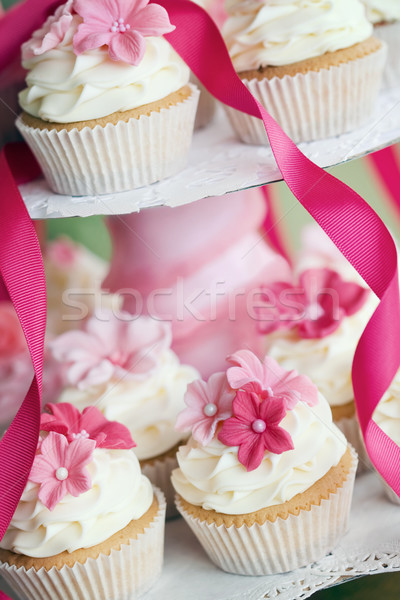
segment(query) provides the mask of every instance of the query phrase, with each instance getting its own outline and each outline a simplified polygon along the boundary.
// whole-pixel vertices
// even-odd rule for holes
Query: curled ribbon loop
[[[222,102],[263,120],[273,153],[283,178],[295,196],[314,218],[381,300],[358,345],[353,364],[353,382],[357,411],[368,452],[377,469],[396,493],[400,496],[400,449],[372,420],[373,411],[385,391],[389,386],[400,364],[400,345],[397,338],[400,327],[400,310],[396,251],[392,238],[382,221],[363,199],[350,188],[308,160],[250,93],[235,73],[220,33],[205,11],[189,0],[157,0],[167,10],[176,30],[166,35],[168,40],[210,92]],[[35,376],[29,391],[11,426],[0,444],[0,538],[4,534],[23,490],[33,459],[38,437],[46,304],[43,265],[37,238],[16,184],[22,172],[26,181],[39,173],[34,159],[25,151],[26,157],[9,150],[0,155],[0,180],[4,198],[0,205],[0,271],[7,290],[19,317],[27,340],[35,371]],[[9,57],[14,57],[19,38],[15,41],[13,26],[19,27],[18,11],[13,11],[6,28],[0,26],[0,56],[5,47]],[[36,19],[39,12],[62,3],[51,0],[28,0],[25,7],[23,36],[27,37],[34,27],[28,25],[30,15]]]

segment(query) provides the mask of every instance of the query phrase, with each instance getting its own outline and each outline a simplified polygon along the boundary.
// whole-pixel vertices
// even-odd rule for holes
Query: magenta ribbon
[[[205,86],[216,98],[232,107],[263,120],[273,153],[283,178],[295,196],[314,218],[381,300],[379,305],[360,339],[353,362],[353,382],[357,411],[370,459],[387,482],[400,496],[400,449],[372,420],[373,411],[385,391],[389,386],[400,364],[400,345],[397,338],[400,327],[400,308],[396,251],[392,238],[382,221],[363,199],[346,185],[321,169],[305,157],[274,120],[253,97],[235,73],[223,41],[216,26],[204,10],[188,0],[158,0],[168,11],[176,30],[165,36]],[[25,333],[34,366],[35,376],[30,389],[8,432],[0,444],[0,538],[4,534],[26,482],[35,451],[38,437],[46,305],[43,266],[37,238],[15,182],[24,173],[25,180],[35,176],[37,168],[31,157],[8,151],[0,156],[0,179],[3,195],[0,211],[0,271]],[[4,40],[0,37],[0,52],[7,45],[9,57],[15,54],[15,41],[10,36]],[[61,2],[27,0],[31,9],[39,3],[41,12]],[[28,36],[32,28],[24,26],[24,35]],[[29,11],[19,17],[28,20]],[[7,22],[12,32],[13,19]]]
[[[366,160],[372,168],[374,173],[390,204],[394,211],[399,225],[400,223],[400,160],[397,155],[395,146],[391,146],[367,156]]]
[[[28,392],[12,423],[0,443],[0,539],[2,538],[15,510],[27,481],[37,447],[40,418],[44,339],[46,319],[46,291],[44,271],[40,248],[34,227],[18,189],[17,182],[21,183],[37,177],[41,172],[26,145],[17,144],[4,148],[0,155],[0,177],[2,196],[0,218],[0,271],[2,282],[1,292],[4,298],[6,291],[14,306],[24,332],[34,367],[35,375]]]

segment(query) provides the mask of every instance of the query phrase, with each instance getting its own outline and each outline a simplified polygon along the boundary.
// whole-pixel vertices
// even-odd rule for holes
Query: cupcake
[[[361,0],[342,0],[303,2],[293,0],[227,0],[226,7],[229,16],[222,30],[234,67],[247,87],[295,142],[304,142],[337,135],[355,129],[367,121],[374,108],[379,88],[386,55],[384,44],[372,35],[372,26],[367,20]],[[251,144],[265,144],[267,138],[262,121],[227,107],[227,114],[236,133],[243,142]]]
[[[114,11],[106,0],[67,0],[22,47],[22,65],[27,69],[26,88],[20,93],[19,100],[23,112],[17,121],[17,126],[38,160],[51,189],[61,194],[86,195],[110,193],[141,187],[176,173],[185,165],[192,134],[199,91],[189,82],[189,69],[162,35],[174,29],[165,10],[161,6],[137,0],[127,3],[117,0],[113,3]]]
[[[126,428],[118,423],[107,421],[95,407],[88,407],[82,414],[69,404],[50,406],[51,414],[42,414],[38,447],[28,481],[10,524],[0,544],[0,574],[18,595],[29,600],[119,600],[136,598],[149,589],[160,574],[162,566],[165,511],[165,502],[161,491],[153,490],[149,481],[140,471],[139,463],[132,449],[135,444]]]
[[[183,398],[188,384],[199,376],[194,368],[181,364],[177,356],[171,349],[171,329],[169,324],[147,317],[135,317],[125,311],[116,315],[104,311],[103,320],[93,317],[88,320],[81,331],[70,331],[56,338],[50,346],[53,355],[65,369],[65,387],[57,401],[70,403],[81,410],[94,403],[107,419],[122,422],[129,430],[137,443],[135,452],[140,462],[143,473],[167,495],[168,517],[175,513],[173,498],[174,494],[170,481],[170,473],[176,466],[176,450],[185,436],[174,428],[176,417],[184,406]]]
[[[52,336],[59,335],[70,329],[76,328],[77,324],[101,306],[118,309],[120,305],[120,298],[116,295],[109,294],[100,288],[107,272],[107,263],[84,246],[71,240],[65,236],[60,237],[47,243],[43,256],[47,287],[47,335]]]
[[[364,464],[367,458],[356,414],[351,373],[353,359],[358,342],[377,305],[377,299],[369,290],[355,282],[345,280],[334,268],[309,268],[299,274],[298,281],[291,285],[284,282],[276,282],[263,287],[261,296],[263,305],[258,308],[258,324],[260,333],[265,336],[265,347],[269,355],[273,358],[285,369],[295,369],[311,379],[330,404],[334,421],[360,455],[360,469]]]
[[[288,571],[316,561],[332,550],[346,532],[357,460],[341,432],[333,425],[329,405],[308,378],[282,369],[273,359],[266,357],[262,363],[249,350],[242,350],[227,359],[233,366],[226,371],[212,375],[208,382],[198,381],[190,384],[185,400],[187,407],[178,417],[177,428],[192,430],[192,435],[187,444],[180,448],[177,456],[179,467],[172,473],[172,481],[177,493],[177,506],[210,558],[219,568],[232,573],[247,575],[264,575]]]
[[[385,393],[375,410],[373,415],[373,419],[376,423],[396,444],[400,446],[400,371],[398,371],[389,388]],[[386,482],[382,479],[383,484],[388,498],[394,503],[400,505],[400,497],[390,488]]]
[[[362,0],[366,8],[367,13],[367,17],[374,26],[374,35],[387,44],[388,48],[388,57],[385,68],[383,78],[383,88],[392,88],[400,85],[400,63],[399,59],[400,49],[400,2],[397,0]]]

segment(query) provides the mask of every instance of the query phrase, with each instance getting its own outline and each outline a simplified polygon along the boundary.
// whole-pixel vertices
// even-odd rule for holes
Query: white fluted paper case
[[[185,167],[192,138],[194,123],[199,95],[198,89],[190,83],[191,95],[178,104],[126,122],[121,121],[116,124],[109,123],[104,127],[100,127],[67,130],[41,129],[27,126],[19,116],[16,125],[38,161],[50,188],[60,194],[79,196],[114,193],[137,188],[148,185],[177,173]]]
[[[270,80],[243,80],[248,89],[256,97],[292,140],[296,143],[321,139],[338,135],[353,130],[364,124],[374,111],[388,48],[384,45],[381,49],[361,58],[336,66],[293,76],[275,77]],[[265,145],[268,140],[262,120],[237,111],[224,105],[231,124],[240,140],[248,144]]]
[[[171,473],[178,465],[176,457],[166,456],[165,457],[153,459],[150,461],[141,461],[141,468],[142,474],[146,476],[153,484],[162,490],[165,496],[167,505],[166,514],[166,518],[173,518],[180,515],[175,506],[175,491],[172,485],[171,478]]]
[[[400,22],[390,23],[374,26],[374,35],[387,44],[388,48],[388,54],[383,76],[382,85],[383,89],[389,89],[400,86]]]
[[[146,530],[127,545],[122,545],[120,550],[112,550],[109,555],[100,555],[96,559],[88,558],[85,563],[76,563],[71,567],[65,565],[59,570],[54,567],[47,571],[43,568],[39,570],[20,568],[1,563],[0,572],[4,579],[20,598],[27,600],[134,600],[142,596],[155,582],[160,577],[163,561],[165,509],[165,500],[161,491],[154,487],[159,506],[157,514]]]
[[[240,527],[211,524],[193,517],[185,511],[178,497],[176,499],[177,507],[210,558],[219,568],[230,573],[253,576],[259,576],[287,572],[317,561],[333,550],[347,530],[357,463],[356,453],[352,450],[353,463],[344,485],[326,499],[322,499],[319,506],[313,505],[310,510],[301,510],[297,516],[289,515],[287,519],[277,518],[275,522],[267,521],[261,525],[255,523],[249,527],[245,523]]]
[[[356,415],[349,418],[343,418],[339,420],[335,420],[334,423],[342,432],[348,441],[356,451],[358,456],[358,467],[357,472],[358,474],[374,468],[368,456],[362,436],[360,427]]]

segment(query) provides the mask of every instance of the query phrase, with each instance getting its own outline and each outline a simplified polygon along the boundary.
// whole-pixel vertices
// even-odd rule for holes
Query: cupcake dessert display
[[[189,385],[185,400],[187,407],[178,417],[177,427],[183,431],[191,431],[192,435],[186,445],[180,447],[177,457],[179,466],[172,474],[172,481],[177,493],[177,506],[210,558],[219,568],[232,573],[248,575],[263,575],[288,571],[316,561],[332,550],[346,531],[357,462],[355,453],[332,421],[329,405],[308,377],[281,368],[274,359],[267,357],[262,362],[247,349],[228,357],[231,367],[210,377],[208,381],[196,381]]]
[[[385,393],[374,412],[373,419],[379,426],[396,444],[400,445],[400,371],[398,371],[388,390]],[[383,479],[381,479],[388,498],[393,502],[400,505],[400,498],[387,484]]]
[[[49,412],[42,414],[38,447],[28,481],[11,522],[0,544],[0,573],[18,596],[32,600],[126,600],[140,597],[160,576],[162,566],[165,512],[165,501],[162,493],[151,485],[148,479],[141,473],[138,459],[132,449],[135,445],[127,428],[118,423],[109,421],[94,407],[88,407],[81,413],[70,404],[48,405]]]
[[[265,346],[268,354],[284,368],[297,370],[311,379],[330,404],[334,421],[361,456],[360,466],[366,455],[356,415],[351,373],[353,358],[359,340],[365,327],[377,306],[376,298],[369,290],[355,282],[346,280],[334,268],[308,268],[300,273],[294,282],[290,285],[285,282],[275,282],[262,288],[262,301],[265,306],[260,306],[258,312],[260,333],[265,336]]]
[[[103,320],[93,316],[86,322],[82,330],[66,332],[51,343],[51,353],[66,370],[65,377],[65,387],[57,401],[66,402],[81,410],[94,404],[107,419],[123,423],[129,429],[138,446],[134,450],[140,462],[143,473],[167,495],[168,517],[174,513],[173,492],[170,482],[170,473],[176,465],[176,453],[179,443],[186,437],[174,428],[176,417],[185,405],[183,399],[188,384],[200,376],[193,367],[181,364],[177,356],[171,349],[171,330],[169,324],[146,317],[133,318],[131,314],[124,312],[115,315],[110,312],[103,314]]]
[[[400,63],[399,59],[400,49],[400,2],[397,0],[362,0],[366,8],[368,18],[374,27],[374,35],[387,44],[388,48],[388,56],[383,77],[383,87],[388,88],[392,88],[400,85]]]
[[[373,29],[367,18],[361,0],[340,0],[304,2],[297,0],[227,0],[226,7],[229,16],[222,30],[234,67],[247,87],[296,143],[333,136],[355,129],[366,122],[374,109],[386,56],[386,47],[380,40],[372,36]],[[238,137],[244,142],[251,144],[266,144],[266,133],[261,120],[227,108],[229,119]]]
[[[22,64],[27,71],[26,86],[18,98],[23,111],[17,122],[17,126],[36,157],[51,188],[60,194],[87,195],[110,193],[144,186],[176,173],[185,165],[192,134],[199,92],[189,81],[189,69],[162,35],[174,29],[164,8],[159,5],[135,0],[128,3],[118,0],[111,4],[105,0],[67,0],[22,47]]]

